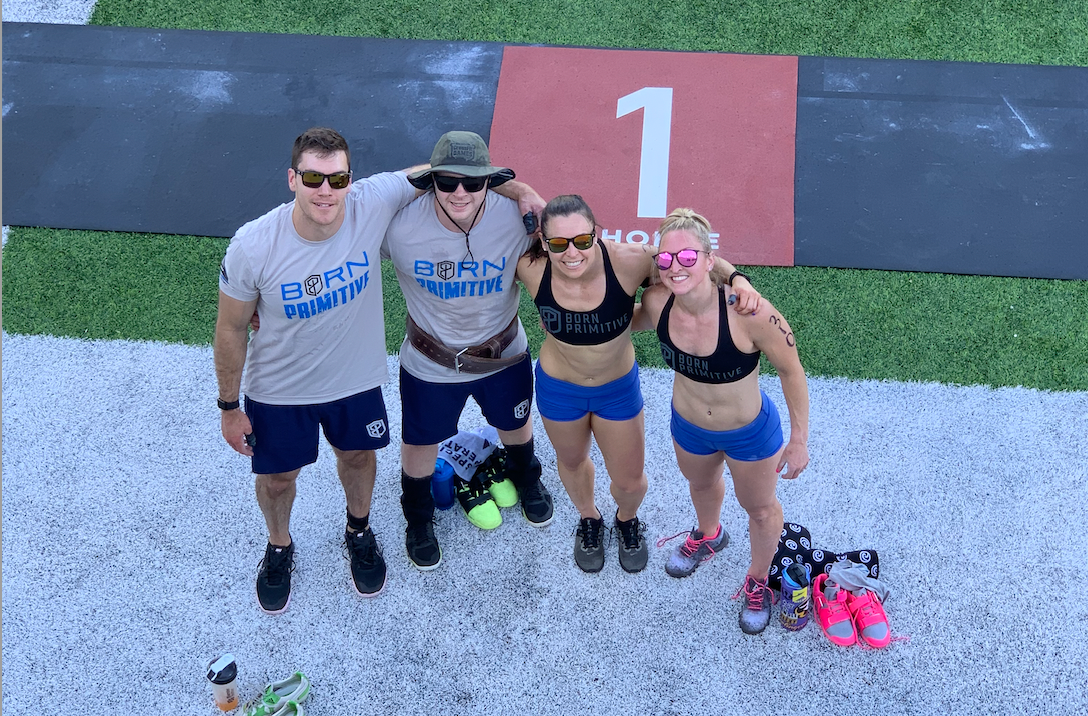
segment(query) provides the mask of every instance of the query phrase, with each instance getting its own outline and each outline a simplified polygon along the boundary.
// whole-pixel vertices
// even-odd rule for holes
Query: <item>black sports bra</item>
[[[745,353],[738,350],[732,340],[728,325],[728,318],[724,287],[719,287],[719,331],[717,347],[710,356],[695,356],[679,350],[671,340],[668,333],[668,320],[676,295],[670,296],[662,311],[657,326],[661,353],[665,362],[671,369],[696,382],[712,384],[728,383],[738,381],[758,369],[760,352]]]
[[[606,280],[606,289],[604,299],[598,307],[590,311],[571,311],[559,305],[554,298],[551,288],[551,260],[547,262],[534,301],[538,308],[545,330],[559,341],[572,345],[600,345],[622,335],[633,319],[635,297],[626,293],[615,274],[608,253],[599,241]]]

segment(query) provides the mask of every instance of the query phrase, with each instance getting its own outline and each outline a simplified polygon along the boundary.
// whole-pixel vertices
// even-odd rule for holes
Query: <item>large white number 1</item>
[[[662,218],[666,216],[669,159],[671,131],[672,88],[646,87],[618,99],[617,107],[617,119],[639,109],[644,109],[641,150],[637,217]]]

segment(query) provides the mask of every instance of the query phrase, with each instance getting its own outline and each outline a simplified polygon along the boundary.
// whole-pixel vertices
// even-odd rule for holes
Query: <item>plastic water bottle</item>
[[[236,683],[237,667],[234,655],[227,653],[207,665],[207,677],[210,682],[216,706],[223,711],[229,711],[237,707],[239,701]]]
[[[795,562],[789,565],[783,573],[781,579],[780,620],[782,624],[787,630],[796,631],[802,629],[807,623],[809,619],[811,585],[809,571],[804,565]]]
[[[442,458],[437,458],[434,473],[431,480],[431,488],[436,507],[443,510],[449,509],[453,506],[455,495],[453,478],[455,474],[453,467]]]

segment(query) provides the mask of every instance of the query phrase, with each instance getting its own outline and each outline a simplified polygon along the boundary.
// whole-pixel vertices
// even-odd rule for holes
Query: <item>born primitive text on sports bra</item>
[[[672,370],[696,382],[711,384],[720,384],[738,381],[758,369],[760,352],[745,353],[738,350],[732,340],[728,324],[727,306],[723,287],[719,287],[719,321],[718,344],[710,356],[694,356],[678,349],[672,341],[668,332],[668,320],[676,295],[670,296],[663,309],[657,325],[661,353],[664,361]]]

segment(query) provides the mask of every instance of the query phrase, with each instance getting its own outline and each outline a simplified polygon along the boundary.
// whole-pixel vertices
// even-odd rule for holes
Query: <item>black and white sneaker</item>
[[[588,573],[596,573],[602,570],[605,562],[605,552],[603,536],[604,528],[603,518],[582,518],[575,532],[574,557],[579,568]]]
[[[427,571],[435,569],[441,564],[442,558],[441,550],[434,532],[434,524],[433,519],[415,523],[408,523],[406,531],[406,549],[409,559],[415,567],[422,571]]]
[[[349,560],[353,586],[358,594],[365,597],[372,597],[380,594],[385,585],[387,569],[381,550],[371,529],[367,527],[365,531],[357,532],[345,531],[345,553]]]
[[[619,521],[617,512],[614,522],[614,534],[618,535],[618,556],[621,567],[628,573],[636,573],[641,571],[646,567],[648,560],[648,548],[644,535],[644,526],[636,515],[631,521]]]
[[[294,568],[294,546],[293,542],[285,547],[267,544],[265,555],[260,564],[256,581],[256,592],[259,605],[263,612],[270,614],[279,614],[285,611],[290,602],[291,590],[291,573]]]

